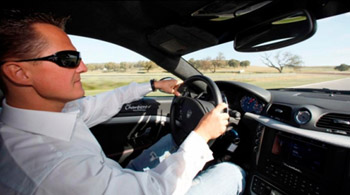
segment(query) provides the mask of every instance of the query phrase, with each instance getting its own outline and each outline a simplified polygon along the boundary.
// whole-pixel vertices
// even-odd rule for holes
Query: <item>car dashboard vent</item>
[[[348,135],[350,135],[350,115],[342,114],[330,113],[323,116],[317,121],[316,126],[320,128],[326,128],[327,130],[327,132],[343,134]]]
[[[291,121],[292,112],[292,108],[288,106],[278,104],[274,104],[269,108],[268,113],[268,114],[270,117],[280,121],[289,122]]]

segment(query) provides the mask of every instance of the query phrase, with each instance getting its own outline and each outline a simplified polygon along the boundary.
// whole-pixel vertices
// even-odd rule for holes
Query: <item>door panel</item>
[[[142,152],[146,148],[150,146],[160,139],[160,138],[168,133],[170,133],[169,118],[170,109],[173,97],[146,97],[138,101],[123,105],[123,106],[120,112],[109,120],[101,124],[95,126],[91,128],[92,133],[94,134],[108,157],[117,161],[123,166],[124,166],[132,159]]]

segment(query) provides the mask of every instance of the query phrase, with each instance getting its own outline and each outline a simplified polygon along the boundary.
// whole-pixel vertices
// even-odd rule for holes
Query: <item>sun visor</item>
[[[148,36],[148,39],[151,45],[173,55],[183,55],[204,48],[211,46],[216,45],[218,42],[217,38],[211,34],[205,31],[195,27],[185,27],[177,25],[170,25],[153,33]]]

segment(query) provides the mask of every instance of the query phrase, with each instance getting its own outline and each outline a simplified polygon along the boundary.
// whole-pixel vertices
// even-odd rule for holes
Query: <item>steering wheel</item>
[[[222,96],[220,91],[217,85],[208,77],[201,75],[197,75],[187,78],[178,90],[183,95],[175,97],[172,103],[170,113],[170,122],[171,132],[175,142],[179,145],[183,142],[190,133],[197,125],[203,116],[208,112],[209,112],[219,104],[223,102]],[[214,141],[210,141],[211,142],[208,143],[210,147]],[[203,98],[203,94],[205,94],[205,98]],[[197,91],[193,91],[194,88]]]

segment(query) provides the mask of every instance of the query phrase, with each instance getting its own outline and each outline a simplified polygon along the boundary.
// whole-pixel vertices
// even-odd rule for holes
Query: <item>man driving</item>
[[[134,159],[128,167],[124,168],[114,161],[106,157],[101,147],[89,129],[91,127],[107,120],[119,112],[123,104],[138,100],[154,89],[160,89],[166,92],[178,95],[179,81],[173,80],[155,81],[151,83],[133,83],[93,97],[85,97],[80,75],[88,70],[79,54],[64,31],[67,18],[54,17],[50,14],[18,11],[19,10],[2,10],[0,21],[0,41],[1,87],[5,97],[3,101],[0,119],[0,194],[163,194],[220,194],[240,194],[244,187],[244,172],[237,166],[230,163],[220,163],[198,174],[206,163],[213,158],[207,142],[218,137],[225,132],[228,121],[228,114],[221,112],[227,105],[220,104],[210,112],[206,114],[193,131],[180,146],[176,146],[170,135],[166,136],[142,154],[140,158]],[[143,159],[149,150],[155,152],[165,146],[177,149],[170,155],[153,168],[145,171],[137,169],[148,166]]]

